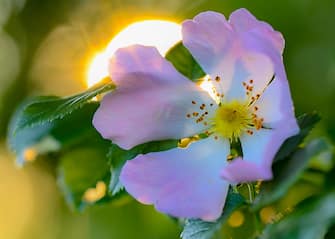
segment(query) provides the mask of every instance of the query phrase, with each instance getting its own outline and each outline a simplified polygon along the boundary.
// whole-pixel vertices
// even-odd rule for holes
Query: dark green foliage
[[[188,78],[193,81],[197,81],[200,78],[205,76],[205,73],[190,53],[184,46],[181,42],[180,42],[170,49],[165,58],[172,63],[177,70],[182,74]]]
[[[324,237],[328,229],[331,225],[335,223],[335,192],[332,191],[316,197],[310,198],[304,201],[297,206],[292,213],[288,215],[278,222],[268,225],[259,239],[320,239]]]
[[[82,147],[67,153],[62,156],[58,165],[57,175],[59,187],[63,193],[68,204],[74,209],[82,210],[90,203],[84,200],[83,196],[87,189],[96,187],[97,182],[104,182],[107,186],[110,178],[109,165],[106,156],[106,148],[92,147],[88,147],[86,148]]]
[[[295,150],[296,150],[298,146],[302,143],[305,138],[314,127],[320,120],[320,116],[316,113],[311,113],[307,114],[304,114],[299,117],[298,117],[297,121],[300,128],[300,132],[296,135],[286,140],[280,149],[277,153],[274,161],[278,161],[283,159],[288,156]]]
[[[8,143],[10,147],[17,154],[17,161],[20,165],[24,165],[24,156],[23,154],[25,149],[32,147],[36,150],[38,154],[44,154],[50,152],[64,151],[65,150],[88,140],[101,139],[100,135],[95,130],[92,125],[92,117],[99,104],[96,102],[90,102],[61,119],[57,119],[52,122],[37,124],[31,127],[24,128],[14,133],[15,124],[22,113],[24,106],[19,109],[13,118],[11,124],[9,131]]]

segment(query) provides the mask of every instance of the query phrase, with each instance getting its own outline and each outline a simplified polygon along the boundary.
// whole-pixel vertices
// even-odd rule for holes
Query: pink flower
[[[154,204],[157,210],[177,217],[198,218],[209,221],[217,219],[221,215],[228,189],[230,183],[270,179],[272,175],[271,167],[273,158],[284,140],[299,132],[294,113],[289,88],[282,60],[284,41],[281,34],[275,31],[266,23],[259,21],[244,8],[232,13],[228,22],[222,14],[214,12],[205,12],[198,15],[192,20],[185,21],[182,26],[183,42],[210,78],[213,85],[213,93],[217,96],[215,101],[208,93],[176,71],[172,65],[161,56],[155,48],[136,45],[118,50],[110,62],[110,76],[117,85],[117,89],[104,97],[99,108],[94,117],[93,124],[103,137],[111,140],[123,148],[128,149],[145,142],[168,139],[180,139],[203,133],[208,134],[207,138],[194,142],[186,148],[177,148],[166,151],[140,155],[124,165],[120,178],[127,191],[143,204]],[[244,156],[228,162],[227,158],[230,154],[230,143],[239,138]]]

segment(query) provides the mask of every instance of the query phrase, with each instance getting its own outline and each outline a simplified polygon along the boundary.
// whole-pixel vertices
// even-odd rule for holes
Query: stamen
[[[250,110],[247,104],[238,102],[239,101],[234,101],[229,103],[224,104],[218,109],[216,114],[213,120],[214,126],[216,131],[222,135],[222,136],[231,140],[234,140],[240,137],[246,130],[251,122],[252,119]]]

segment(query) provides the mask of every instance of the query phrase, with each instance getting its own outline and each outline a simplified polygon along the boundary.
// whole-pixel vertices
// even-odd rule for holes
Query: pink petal
[[[229,153],[229,145],[228,141],[215,140],[211,137],[191,144],[188,148],[184,149],[177,148],[168,151],[141,155],[126,163],[121,173],[120,179],[127,191],[139,201],[145,204],[154,204],[157,210],[171,215],[177,217],[196,218],[200,218],[204,220],[212,221],[216,219],[221,215],[229,184],[220,178],[220,173],[226,162],[226,158]]]
[[[261,180],[267,180],[272,178],[272,173],[271,168],[274,157],[282,144],[287,138],[297,134],[299,129],[297,128],[295,119],[289,120],[274,124],[272,129],[263,129],[256,131],[255,130],[253,135],[244,134],[240,139],[243,153],[243,160],[240,159],[234,160],[223,170],[222,175],[224,179],[234,183]]]
[[[281,122],[288,121],[292,121],[292,129],[294,132],[298,132],[298,126],[295,119],[294,109],[289,87],[288,82],[286,78],[284,70],[281,71],[284,73],[280,74],[285,77],[280,79],[279,75],[275,77],[271,84],[266,88],[264,92],[261,96],[259,100],[254,104],[258,109],[257,114],[259,118],[264,118],[265,122],[265,125],[270,127],[274,124]]]
[[[245,101],[262,93],[268,82],[270,81],[274,74],[274,65],[270,58],[263,54],[246,50],[235,62],[233,67],[234,71],[232,82],[229,89],[226,94],[224,100],[228,102],[237,99],[241,101]],[[254,88],[253,89],[248,96],[247,92],[246,87],[242,86],[244,82]],[[249,82],[253,82],[252,84]]]
[[[295,118],[294,113],[293,106],[287,81],[276,77],[270,85],[266,89],[259,100],[255,103],[258,109],[257,116],[265,120],[263,126],[270,129],[254,130],[254,135],[245,134],[240,138],[244,157],[242,162],[236,162],[240,165],[235,167],[242,167],[241,165],[245,163],[245,167],[248,167],[254,171],[250,177],[244,178],[235,178],[242,181],[245,180],[252,181],[260,179],[264,179],[265,180],[271,178],[269,173],[275,155],[280,148],[283,142],[288,138],[299,133],[299,127]],[[241,174],[238,170],[234,174]],[[251,166],[252,163],[255,166]]]
[[[273,29],[272,26],[265,22],[257,20],[248,10],[242,8],[235,11],[230,15],[229,21],[235,30],[242,33],[245,32],[252,31],[255,33],[259,33],[259,37],[262,38],[269,40],[277,49],[281,54],[284,48],[284,40],[281,34]]]
[[[271,26],[263,22],[259,21],[254,17],[245,9],[240,9],[232,13],[228,23],[223,15],[212,12],[201,13],[192,20],[184,21],[182,31],[184,44],[189,50],[203,68],[213,79],[217,76],[222,77],[219,83],[214,82],[219,91],[227,96],[224,98],[228,101],[235,99],[246,100],[246,91],[241,83],[253,80],[253,95],[260,94],[276,72],[276,64],[280,63],[282,50],[284,43],[280,33],[273,30]]]
[[[196,124],[196,120],[203,113],[208,112],[205,118],[211,117],[216,107],[209,107],[214,101],[201,88],[178,73],[174,68],[170,68],[170,63],[166,62],[156,51],[149,47],[144,47],[136,46],[132,48],[127,48],[119,50],[117,54],[120,58],[116,58],[110,62],[112,71],[112,78],[118,83],[118,88],[114,91],[104,97],[93,119],[93,124],[103,137],[112,141],[125,149],[129,149],[137,145],[150,141],[169,139],[178,139],[191,136],[204,131],[208,126],[203,125],[204,121]],[[142,61],[131,61],[136,58],[142,59],[145,63],[149,57],[153,65],[142,65]],[[187,117],[187,115],[191,115],[195,112],[200,114],[196,117]],[[205,110],[200,109],[201,104],[206,104]],[[160,63],[156,64],[155,58]],[[135,56],[136,51],[139,55]]]
[[[202,67],[206,73],[211,74],[217,66],[220,61],[218,58],[223,56],[230,50],[228,46],[232,44],[231,40],[231,27],[226,20],[224,15],[214,12],[209,11],[201,13],[194,18],[194,20],[187,20],[182,23],[182,28],[183,42],[186,47],[190,50],[192,54],[196,59]]]
[[[232,183],[249,182],[259,180],[264,180],[271,179],[272,177],[272,173],[271,168],[263,167],[262,166],[252,162],[243,160],[241,157],[235,159],[224,168],[221,173],[222,178]]]
[[[119,87],[133,87],[134,80],[136,80],[136,77],[143,78],[143,75],[149,75],[151,76],[150,80],[154,78],[156,82],[167,83],[180,83],[190,81],[176,71],[172,64],[161,56],[157,49],[153,47],[144,46],[140,45],[134,45],[125,48],[121,48],[115,52],[110,61],[109,66],[109,72],[112,79],[117,85]],[[145,86],[146,81],[142,82],[144,88]],[[129,79],[129,75],[133,76]],[[139,87],[138,83],[135,87]],[[139,79],[142,81],[144,79]]]

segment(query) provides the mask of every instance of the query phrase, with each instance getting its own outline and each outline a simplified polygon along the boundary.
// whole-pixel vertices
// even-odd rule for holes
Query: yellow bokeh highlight
[[[243,225],[244,221],[245,221],[245,217],[241,211],[237,211],[233,212],[231,216],[230,216],[228,220],[228,224],[232,227],[241,227],[239,226]]]
[[[83,200],[86,202],[91,203],[93,203],[103,198],[106,194],[107,188],[106,184],[102,181],[97,182],[97,183],[95,188],[91,188],[87,189],[83,196]]]
[[[277,214],[276,210],[272,207],[266,207],[262,209],[261,208],[260,215],[261,221],[266,224],[271,223],[276,220],[276,216]]]
[[[108,62],[117,49],[129,46],[135,44],[139,44],[147,46],[155,46],[163,57],[169,49],[181,39],[181,26],[175,22],[164,20],[144,20],[131,24],[121,31],[111,40],[106,49],[101,52],[96,53],[89,65],[87,73],[87,85],[88,87],[92,86],[108,75]]]
[[[24,162],[25,161],[30,162],[35,160],[37,158],[38,154],[37,150],[33,147],[29,147],[31,148],[26,148],[23,153]]]

